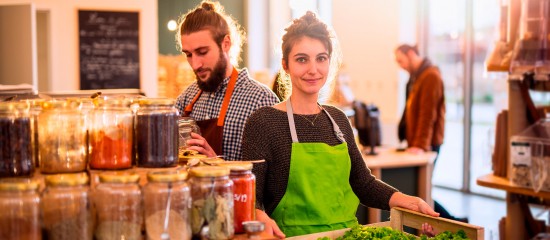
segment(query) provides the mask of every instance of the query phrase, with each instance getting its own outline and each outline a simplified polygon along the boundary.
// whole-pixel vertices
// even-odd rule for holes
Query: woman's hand
[[[191,146],[186,149],[193,150],[194,150],[208,157],[216,157],[217,155],[208,143],[205,138],[204,138],[200,135],[192,132],[191,135],[192,139],[188,140],[187,139],[186,145]]]
[[[264,222],[265,226],[264,233],[275,236],[279,238],[285,238],[284,234],[277,225],[275,221],[268,216],[264,211],[257,209],[256,210],[256,219],[259,221]]]
[[[439,213],[435,212],[425,201],[420,198],[404,194],[400,192],[395,192],[391,197],[389,202],[390,208],[395,207],[400,207],[425,214],[435,217],[439,217]]]
[[[421,154],[425,152],[422,148],[414,147],[410,147],[406,149],[406,152],[414,154]]]

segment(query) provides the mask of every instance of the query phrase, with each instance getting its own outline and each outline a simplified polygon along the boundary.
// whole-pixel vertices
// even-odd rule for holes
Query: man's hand
[[[216,157],[217,155],[208,143],[205,138],[204,138],[200,135],[192,132],[191,135],[192,139],[188,140],[187,140],[186,144],[191,147],[186,148],[189,150],[194,150],[208,157]]]
[[[421,154],[425,152],[423,149],[416,147],[411,147],[407,148],[406,152],[414,154]]]
[[[279,238],[285,238],[285,235],[280,229],[277,225],[275,221],[268,216],[264,211],[257,209],[256,210],[256,219],[259,221],[264,222],[265,226],[264,233],[266,234],[275,236]]]

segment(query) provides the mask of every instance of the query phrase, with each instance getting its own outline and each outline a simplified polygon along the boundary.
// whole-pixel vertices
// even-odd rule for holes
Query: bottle
[[[127,102],[120,99],[107,100],[99,101],[98,106],[93,110],[92,117],[91,126],[89,130],[90,169],[123,169],[132,167],[133,135],[133,114]]]
[[[32,156],[32,144],[31,121],[27,105],[23,102],[0,102],[0,109],[0,177],[32,176],[34,170],[34,166]]]
[[[148,181],[143,190],[143,196],[145,212],[145,223],[147,239],[156,240],[167,239],[166,237],[172,240],[186,240],[191,239],[190,210],[191,197],[190,196],[190,189],[186,181],[187,173],[183,171],[163,171],[159,172],[151,172],[147,174]]]
[[[150,167],[154,168],[167,167],[172,167],[178,164],[178,129],[177,120],[179,115],[177,110],[174,106],[174,100],[170,99],[139,99],[139,108],[137,111],[136,123],[137,161],[139,167]]]
[[[97,222],[94,233],[95,239],[99,240],[110,239],[142,239],[142,210],[141,191],[138,184],[139,180],[139,175],[134,173],[114,172],[106,172],[99,175],[100,182],[96,187],[93,193],[93,201],[95,208],[96,220]]]
[[[243,222],[251,221],[255,220],[255,198],[256,180],[254,175],[252,172],[253,164],[249,162],[233,162],[229,161],[224,163],[221,165],[230,169],[230,174],[229,176],[234,185],[234,189],[233,193],[234,199],[234,219],[235,233],[244,233]]]
[[[43,226],[47,239],[70,239],[91,240],[93,236],[93,229],[94,225],[93,218],[93,209],[89,197],[88,176],[84,173],[67,173],[65,174],[58,174],[45,176],[46,187],[41,199],[41,209],[43,220]]]
[[[2,212],[0,215],[0,239],[36,240],[41,239],[40,210],[40,199],[37,191],[38,187],[38,183],[25,179],[3,179],[0,183],[0,208]]]
[[[191,199],[192,197],[192,219],[191,224],[194,237],[201,237],[201,233],[204,229],[208,229],[206,236],[209,239],[230,239],[234,236],[233,189],[233,183],[229,178],[230,171],[227,167],[207,166],[194,167],[190,169]]]

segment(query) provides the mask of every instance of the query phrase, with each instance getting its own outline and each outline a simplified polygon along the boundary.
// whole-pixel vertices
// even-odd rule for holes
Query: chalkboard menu
[[[96,11],[78,10],[79,26],[80,77],[80,90],[101,89],[134,88],[140,88],[139,34],[139,12],[132,12]]]

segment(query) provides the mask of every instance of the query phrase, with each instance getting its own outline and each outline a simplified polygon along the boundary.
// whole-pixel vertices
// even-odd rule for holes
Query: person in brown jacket
[[[431,63],[429,59],[419,56],[417,47],[404,44],[396,48],[395,53],[396,61],[401,68],[407,71],[410,75],[406,88],[406,104],[402,118],[399,124],[398,133],[400,141],[406,140],[408,146],[406,151],[412,153],[422,153],[426,151],[433,151],[439,154],[440,147],[443,143],[444,136],[445,114],[445,107],[444,86],[442,78],[438,68]],[[435,200],[434,202],[436,212],[439,212],[441,217],[460,221],[467,222],[468,218],[458,218],[453,216]]]

